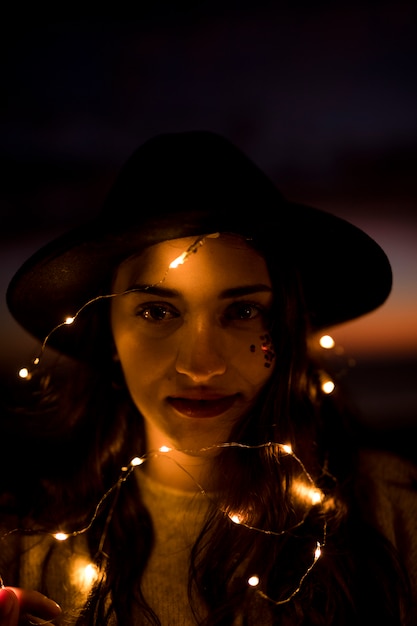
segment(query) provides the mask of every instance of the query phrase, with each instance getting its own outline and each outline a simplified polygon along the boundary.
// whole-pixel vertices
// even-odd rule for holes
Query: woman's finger
[[[0,626],[17,626],[19,618],[20,608],[18,599],[14,592],[9,588],[0,588]]]
[[[60,615],[61,610],[58,604],[37,591],[23,589],[15,587],[6,587],[0,590],[0,626],[17,626],[19,618],[22,614],[30,614],[42,620],[52,620]]]

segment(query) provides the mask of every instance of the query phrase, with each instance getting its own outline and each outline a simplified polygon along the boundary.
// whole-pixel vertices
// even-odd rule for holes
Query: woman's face
[[[272,285],[264,258],[236,236],[207,236],[187,257],[183,264],[169,268],[170,264],[195,242],[195,238],[178,239],[153,245],[139,255],[124,262],[118,269],[113,288],[116,293],[132,289],[136,291],[113,298],[111,306],[111,324],[117,353],[131,397],[144,419],[148,450],[163,446],[193,450],[227,440],[232,427],[253,404],[271,375],[274,365],[274,355],[268,332],[268,319],[272,304]]]

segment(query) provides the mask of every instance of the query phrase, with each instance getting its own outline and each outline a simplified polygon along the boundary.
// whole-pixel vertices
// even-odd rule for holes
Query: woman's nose
[[[226,370],[226,363],[223,352],[221,348],[221,339],[218,334],[219,330],[210,326],[209,324],[199,323],[201,324],[187,325],[183,326],[183,333],[178,350],[176,362],[176,369],[178,373],[185,374],[195,382],[200,384],[209,381],[212,377],[223,374]]]

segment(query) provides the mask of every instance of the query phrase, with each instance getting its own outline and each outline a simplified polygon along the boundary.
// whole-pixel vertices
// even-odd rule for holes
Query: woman
[[[27,369],[26,382],[36,397],[4,425],[10,435],[4,448],[1,573],[5,587],[0,590],[0,625],[14,626],[22,621],[51,620],[61,624],[264,625],[358,625],[376,622],[404,625],[412,622],[416,579],[415,468],[402,459],[355,449],[353,419],[335,394],[327,396],[321,391],[321,370],[309,351],[309,340],[321,329],[362,315],[383,304],[391,289],[391,269],[385,254],[375,242],[353,225],[322,211],[288,202],[268,179],[245,155],[223,138],[207,131],[161,135],[140,146],[122,169],[97,219],[49,243],[22,266],[11,282],[7,296],[10,310],[20,324],[42,342],[40,352]],[[48,347],[63,355],[61,368],[45,365]],[[10,461],[19,453],[23,470],[10,472]]]

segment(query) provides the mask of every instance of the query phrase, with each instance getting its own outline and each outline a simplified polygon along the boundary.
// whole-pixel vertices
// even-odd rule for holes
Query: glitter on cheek
[[[264,353],[264,357],[265,361],[264,366],[266,368],[270,368],[273,361],[275,357],[275,353],[271,338],[269,334],[265,334],[260,337],[262,343],[261,348]]]

